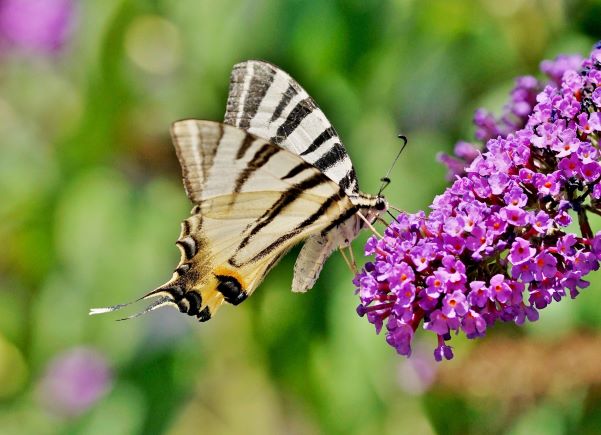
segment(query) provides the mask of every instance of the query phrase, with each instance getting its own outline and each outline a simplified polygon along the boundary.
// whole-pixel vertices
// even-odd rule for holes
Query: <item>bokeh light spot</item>
[[[181,59],[181,46],[179,30],[169,21],[158,16],[150,15],[144,15],[135,19],[128,30],[125,36],[125,43],[126,53],[133,63],[143,70],[149,73],[163,75],[173,72],[179,66]]]

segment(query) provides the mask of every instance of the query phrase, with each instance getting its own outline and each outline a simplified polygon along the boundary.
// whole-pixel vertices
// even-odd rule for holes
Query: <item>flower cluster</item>
[[[387,342],[403,355],[410,355],[413,336],[419,325],[436,334],[439,342],[434,352],[436,361],[453,358],[452,348],[447,344],[452,332],[463,332],[469,339],[481,336],[498,320],[518,323],[537,320],[539,310],[569,294],[573,298],[590,283],[583,279],[590,271],[598,269],[601,256],[601,233],[594,236],[588,221],[589,213],[601,214],[601,165],[598,147],[601,134],[601,44],[596,45],[589,58],[576,62],[575,57],[562,57],[541,64],[551,81],[543,88],[534,78],[522,78],[518,82],[504,116],[499,120],[477,113],[476,120],[480,137],[489,138],[482,153],[463,145],[459,149],[471,163],[444,193],[434,199],[430,213],[402,214],[387,228],[383,238],[370,237],[365,249],[366,254],[375,256],[354,279],[361,302],[356,311],[375,325],[377,333],[385,326]],[[580,234],[572,233],[568,227],[573,221],[579,224]]]

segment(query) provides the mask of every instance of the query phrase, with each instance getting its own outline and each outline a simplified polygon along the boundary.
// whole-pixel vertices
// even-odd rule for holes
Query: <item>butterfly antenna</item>
[[[385,176],[380,179],[382,183],[377,196],[380,196],[384,189],[389,185],[391,181],[389,177],[391,172],[395,165],[401,154],[405,148],[408,142],[407,137],[403,135],[398,135],[398,138],[402,140],[403,143],[393,162],[387,172]]]
[[[386,211],[389,216],[394,220],[392,221],[397,221],[397,217],[396,217],[387,209]]]

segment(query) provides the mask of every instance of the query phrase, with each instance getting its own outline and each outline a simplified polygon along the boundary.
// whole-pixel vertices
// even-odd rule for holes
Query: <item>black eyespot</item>
[[[230,303],[234,305],[238,305],[246,299],[248,295],[241,286],[239,281],[235,277],[224,275],[215,275],[219,282],[217,288],[218,291],[221,292],[224,297],[225,301]]]

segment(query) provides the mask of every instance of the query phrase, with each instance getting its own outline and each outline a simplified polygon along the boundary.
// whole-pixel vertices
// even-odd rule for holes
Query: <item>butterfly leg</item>
[[[343,247],[339,247],[339,250],[345,262],[352,273],[357,274],[357,269],[354,257],[352,253],[352,248],[351,250],[350,244],[348,248],[350,254],[349,254],[351,258],[349,259],[345,253]]]
[[[352,247],[353,246],[349,244],[348,248],[349,250],[349,254],[351,262],[353,273],[356,275],[358,273],[357,266],[355,259],[354,254]]]

